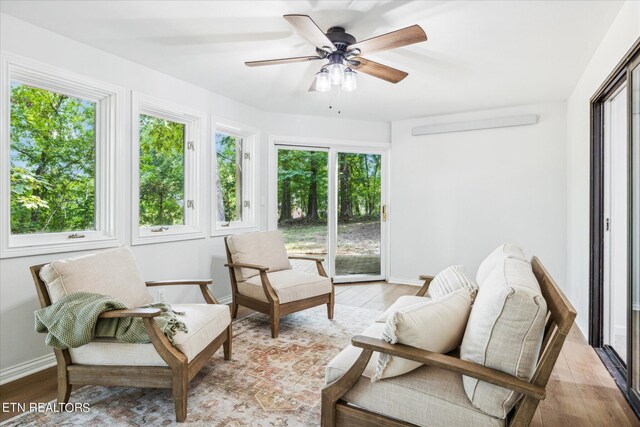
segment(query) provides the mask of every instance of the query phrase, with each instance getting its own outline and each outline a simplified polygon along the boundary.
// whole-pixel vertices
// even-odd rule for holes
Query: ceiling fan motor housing
[[[343,57],[345,55],[349,46],[356,43],[355,37],[350,34],[346,33],[344,28],[340,27],[331,27],[326,34],[327,38],[333,43],[337,50],[336,53],[340,53]],[[317,48],[317,52],[322,55],[328,56],[328,52]]]

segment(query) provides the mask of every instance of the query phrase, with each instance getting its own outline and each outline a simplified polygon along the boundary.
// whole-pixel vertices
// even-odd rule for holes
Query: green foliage
[[[11,144],[10,148],[11,214],[11,234],[23,234],[41,232],[57,232],[95,229],[95,103],[12,82],[11,87]]]
[[[338,153],[339,189],[338,193],[339,221],[344,222],[364,218],[378,218],[380,210],[381,190],[381,156],[372,154]]]
[[[279,222],[281,223],[293,220],[299,220],[315,222],[326,222],[328,209],[327,203],[328,175],[327,169],[328,153],[321,151],[311,151],[282,149],[278,151],[278,182]]]
[[[216,185],[217,189],[218,204],[222,203],[222,207],[218,207],[217,219],[222,222],[242,220],[242,164],[241,139],[236,137],[220,133],[215,134],[217,166],[217,181]]]
[[[184,224],[184,157],[185,125],[147,115],[140,114],[140,226],[167,225],[177,225]]]
[[[282,149],[278,155],[278,179],[279,223],[284,224],[292,222],[326,223],[328,208],[327,204],[328,174],[327,170],[328,152]],[[341,222],[364,219],[377,219],[380,211],[381,184],[380,173],[381,155],[365,154],[338,153],[338,200],[339,218]]]

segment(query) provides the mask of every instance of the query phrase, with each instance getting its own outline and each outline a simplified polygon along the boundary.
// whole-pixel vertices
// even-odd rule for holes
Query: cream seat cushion
[[[226,238],[227,245],[233,262],[250,264],[263,266],[269,268],[270,272],[282,270],[291,269],[291,267],[286,250],[283,233],[279,230],[273,231],[244,233],[230,236]],[[259,271],[254,269],[241,268],[235,268],[236,281],[244,281],[254,276],[259,275]]]
[[[344,399],[351,404],[410,423],[421,426],[441,427],[460,426],[505,426],[504,420],[492,417],[473,407],[465,393],[460,374],[429,366],[422,366],[404,375],[386,379],[373,383],[369,379],[375,371],[376,352],[374,353],[360,380],[346,394]],[[328,364],[325,373],[325,382],[328,384],[338,379],[350,368],[361,353],[361,349],[349,345]],[[375,336],[384,324],[378,323],[372,329],[368,328],[363,335]]]
[[[121,247],[83,256],[55,261],[44,266],[40,271],[40,277],[46,283],[49,295],[53,303],[59,300],[67,294],[84,291],[112,296],[130,308],[139,307],[151,303],[153,299],[148,290],[131,252],[127,247]]]
[[[185,312],[185,316],[177,316],[187,324],[188,332],[178,331],[174,338],[175,346],[191,361],[208,345],[230,325],[231,321],[229,306],[222,304],[171,304],[174,311]],[[145,344],[134,343],[136,344],[104,341],[96,341],[74,349],[69,349],[71,357],[73,363],[95,365],[163,366],[168,366],[159,355],[151,343]]]
[[[476,278],[476,282],[481,287],[489,275],[498,264],[505,258],[514,258],[526,261],[523,249],[516,245],[508,243],[504,243],[491,252],[480,265],[477,271]]]
[[[266,274],[272,287],[279,298],[281,304],[299,300],[319,295],[330,293],[332,288],[331,279],[321,276],[294,270],[281,270],[283,271],[270,272]],[[251,297],[264,301],[268,301],[262,285],[260,276],[255,276],[245,281],[237,283],[239,293]]]
[[[543,336],[547,307],[538,283],[529,263],[515,258],[503,258],[481,286],[472,309],[461,346],[461,359],[467,360],[508,373],[526,381],[530,381],[535,369]],[[474,406],[494,417],[505,418],[521,395],[510,390],[465,376],[463,380],[465,391]]]
[[[405,308],[424,302],[431,300],[429,297],[425,297],[410,295],[405,295],[399,297],[383,314],[376,318],[375,322],[384,323],[386,322],[390,315],[399,310]]]

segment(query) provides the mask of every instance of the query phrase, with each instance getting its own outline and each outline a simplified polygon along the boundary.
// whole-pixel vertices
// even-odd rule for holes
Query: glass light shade
[[[322,70],[316,74],[316,82],[315,87],[316,91],[325,92],[331,90],[331,84],[328,70]]]
[[[329,73],[330,80],[332,85],[341,85],[344,79],[344,66],[339,63],[330,64],[327,68]]]
[[[347,92],[354,91],[357,87],[356,72],[355,72],[349,68],[347,68],[344,73],[344,79],[341,88],[342,90]]]

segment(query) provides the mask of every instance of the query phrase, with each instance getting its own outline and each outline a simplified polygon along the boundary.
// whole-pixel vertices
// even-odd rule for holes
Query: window
[[[215,221],[213,229],[215,234],[225,234],[234,229],[243,229],[255,227],[255,219],[253,201],[255,197],[253,180],[255,176],[252,156],[255,145],[256,132],[217,124],[213,133],[214,137],[214,159],[215,163],[213,185],[215,193],[213,199],[213,209]]]
[[[184,160],[185,124],[173,122],[148,115],[140,114],[139,118],[140,134],[140,225],[145,226],[161,225],[165,226],[184,225]]]
[[[10,56],[3,55],[2,65],[4,70],[2,83],[3,99],[10,101],[4,105],[2,134],[6,136],[2,149],[2,172],[3,188],[1,201],[3,234],[2,245],[2,257],[7,257],[112,246],[118,244],[115,235],[115,165],[113,160],[115,149],[115,107],[117,90],[75,75]]]
[[[204,237],[201,225],[203,198],[200,192],[200,166],[201,136],[204,119],[203,114],[178,106],[142,95],[133,93],[133,151],[134,163],[133,178],[133,244],[139,244]]]

